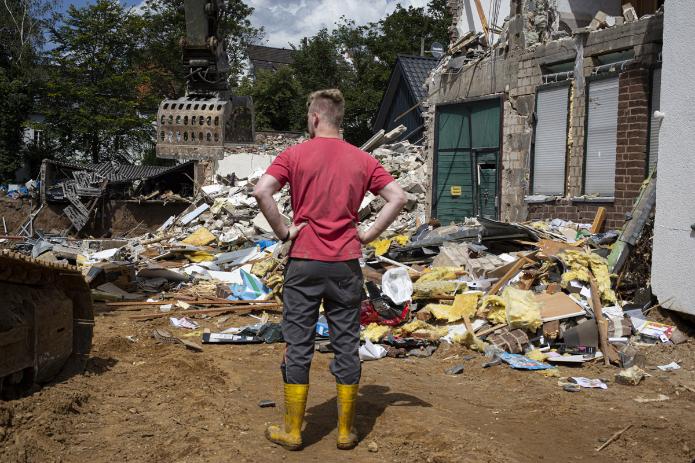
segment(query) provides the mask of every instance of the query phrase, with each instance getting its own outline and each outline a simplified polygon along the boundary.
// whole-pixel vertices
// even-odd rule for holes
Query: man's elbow
[[[399,210],[403,209],[407,202],[407,196],[405,192],[401,189],[398,193],[394,199],[394,202],[397,206]]]
[[[266,188],[262,187],[262,186],[257,184],[254,188],[252,195],[258,202],[269,195],[269,193]]]

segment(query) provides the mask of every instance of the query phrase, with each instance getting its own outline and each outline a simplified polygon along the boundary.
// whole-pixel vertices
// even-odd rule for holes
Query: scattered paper
[[[359,354],[360,360],[364,361],[377,360],[382,358],[387,355],[387,350],[382,346],[377,344],[373,344],[370,340],[366,340],[364,345],[360,346],[359,350]]]
[[[172,304],[163,304],[165,305],[160,305],[159,308],[161,312],[167,312],[171,311],[172,307]]]
[[[547,360],[548,362],[557,363],[581,364],[587,361],[596,360],[603,358],[603,355],[601,351],[598,351],[594,354],[587,354],[565,355],[560,354],[556,352],[547,352],[548,357]]]
[[[178,328],[195,329],[199,327],[198,323],[186,317],[177,318],[175,317],[170,317],[170,321],[173,326]]]
[[[670,341],[671,335],[675,327],[671,325],[668,325],[653,321],[646,321],[641,327],[638,331],[641,334],[651,337],[660,339],[661,341],[665,343]]]
[[[678,365],[675,361],[665,365],[660,365],[656,367],[662,371],[673,371],[681,369],[680,365]]]
[[[582,387],[587,388],[595,388],[606,389],[609,387],[604,382],[599,379],[591,379],[584,377],[571,377],[570,379],[575,383]]]

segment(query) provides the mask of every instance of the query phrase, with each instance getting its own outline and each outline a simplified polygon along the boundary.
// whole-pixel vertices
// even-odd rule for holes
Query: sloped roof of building
[[[426,95],[426,91],[423,85],[428,75],[440,60],[436,58],[417,56],[403,55],[399,55],[397,61],[402,67],[403,75],[409,86],[411,91],[418,101],[422,100]]]
[[[397,59],[391,74],[388,85],[382,98],[374,123],[374,131],[389,125],[385,120],[399,85],[404,82],[412,98],[414,104],[424,99],[427,95],[424,85],[426,78],[439,61],[437,58],[408,55],[398,55]],[[419,106],[416,111],[421,112]]]
[[[294,56],[295,50],[289,49],[271,47],[256,45],[249,45],[247,48],[247,52],[254,69],[268,69],[275,70],[281,67],[294,63]]]
[[[129,182],[142,179],[149,179],[186,169],[192,165],[194,161],[190,161],[173,166],[156,166],[138,165],[122,164],[114,162],[88,163],[81,164],[73,162],[50,160],[44,160],[44,162],[67,168],[74,170],[82,170],[94,172],[111,182]]]

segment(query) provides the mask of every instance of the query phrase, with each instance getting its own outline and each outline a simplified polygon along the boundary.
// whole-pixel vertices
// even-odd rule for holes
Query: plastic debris
[[[502,352],[499,356],[501,360],[510,365],[513,369],[535,370],[539,370],[552,368],[552,365],[550,365],[530,359],[529,358],[519,354],[511,354],[506,352]]]
[[[374,344],[370,341],[366,340],[364,345],[360,346],[359,350],[359,354],[360,360],[364,361],[377,360],[382,358],[387,355],[387,350],[379,344]]]
[[[657,367],[659,370],[668,372],[669,371],[673,371],[681,369],[680,365],[679,364],[675,362],[671,362],[671,363],[664,365],[658,365]]]
[[[382,277],[382,292],[386,295],[396,304],[403,304],[411,299],[413,292],[413,285],[407,270],[403,268],[399,267],[398,268],[390,269],[385,272]]]

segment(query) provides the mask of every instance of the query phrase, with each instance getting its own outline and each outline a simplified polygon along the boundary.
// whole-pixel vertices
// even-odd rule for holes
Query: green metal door
[[[438,106],[436,114],[436,135],[432,215],[445,224],[462,221],[466,218],[481,215],[495,220],[498,216],[498,158],[500,138],[500,98],[493,98],[471,102]]]
[[[498,182],[497,157],[497,152],[484,153],[477,153],[476,157],[477,175],[477,192],[476,190],[477,215],[490,219],[497,219],[497,198],[498,194],[497,190]]]

